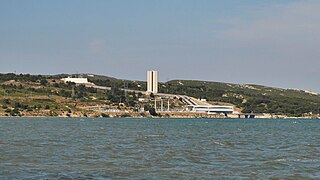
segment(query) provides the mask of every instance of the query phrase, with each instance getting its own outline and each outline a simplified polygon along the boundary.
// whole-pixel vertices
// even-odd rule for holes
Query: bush
[[[8,99],[3,99],[3,102],[6,104],[10,104],[10,100]]]
[[[155,116],[159,115],[157,114],[155,108],[150,108],[149,111],[150,115]]]
[[[104,113],[101,113],[101,117],[109,117],[109,115]]]
[[[19,102],[15,102],[14,104],[14,108],[19,109],[17,108],[26,109],[28,108],[28,105],[22,104]]]
[[[41,86],[47,86],[48,82],[46,79],[41,79],[40,82]]]
[[[15,108],[16,109],[10,110],[10,115],[13,116],[20,116],[20,111],[19,110]]]
[[[144,104],[144,111],[149,111],[151,107],[150,106],[146,104],[145,106]]]
[[[123,114],[119,116],[125,118],[127,117],[131,117],[131,115],[127,113]]]

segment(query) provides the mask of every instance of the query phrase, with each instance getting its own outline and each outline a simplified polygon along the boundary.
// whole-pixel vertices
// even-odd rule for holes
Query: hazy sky
[[[159,71],[160,80],[165,81],[173,79],[193,79],[240,83],[253,83],[279,87],[309,89],[320,93],[320,1],[296,0],[76,0],[0,0],[0,73],[10,72],[40,74],[48,74],[86,72],[107,75],[119,78],[146,80],[146,70],[155,69]]]

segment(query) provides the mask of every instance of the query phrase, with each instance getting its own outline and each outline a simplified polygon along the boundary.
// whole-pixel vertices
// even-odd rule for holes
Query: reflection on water
[[[19,179],[23,178],[38,179],[97,179],[120,178],[141,178],[145,179],[172,178],[224,178],[237,179],[242,178],[257,179],[278,178],[299,179],[303,178],[320,179],[320,120],[258,120],[198,119],[114,119],[48,118],[26,118],[12,119],[0,119],[0,179]]]

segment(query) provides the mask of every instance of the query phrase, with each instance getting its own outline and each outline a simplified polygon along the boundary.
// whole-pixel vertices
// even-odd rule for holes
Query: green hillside
[[[198,98],[205,98],[207,101],[231,103],[242,109],[244,112],[267,113],[288,115],[295,116],[301,116],[307,113],[320,114],[320,95],[307,92],[300,90],[295,90],[275,88],[258,85],[249,85],[202,81],[184,80],[174,80],[163,83],[159,83],[159,93],[165,93],[186,95]],[[35,75],[23,74],[17,75],[12,73],[10,74],[0,74],[1,94],[8,99],[11,95],[15,96],[19,96],[18,90],[23,97],[28,94],[34,96],[44,94],[52,96],[56,96],[70,98],[72,91],[72,85],[64,85],[58,82],[61,78],[71,76],[75,77],[80,75],[69,75],[65,74],[55,75]],[[96,101],[96,103],[115,103],[124,100],[124,92],[119,88],[125,88],[144,91],[146,88],[146,82],[142,81],[123,80],[105,76],[97,75],[81,74],[80,77],[87,77],[89,81],[101,86],[113,87],[113,92],[96,91],[90,88],[76,87],[76,95],[78,101]],[[127,99],[126,103],[128,106],[136,104],[136,96],[131,94],[132,99]],[[25,84],[12,85],[7,82],[13,80]],[[52,102],[50,107],[54,107],[59,106],[59,103]],[[96,97],[96,100],[89,100],[91,96]],[[6,107],[5,102],[2,106]],[[31,83],[30,88],[28,83]],[[72,102],[72,97],[69,101]],[[6,85],[2,83],[8,83]]]
[[[204,98],[209,101],[231,103],[244,110],[242,112],[272,113],[297,116],[301,116],[306,113],[320,114],[320,95],[306,92],[301,90],[285,89],[269,87],[260,85],[242,84],[236,84],[217,82],[186,80],[173,80],[163,83],[159,83],[159,92],[162,93],[179,94],[191,96],[197,98]],[[119,80],[119,79],[102,76],[89,77],[90,81],[96,83],[94,84],[109,86],[116,85],[123,88],[126,82],[129,89],[142,90],[142,91],[146,89],[146,82],[140,81]]]
[[[300,116],[306,113],[320,114],[320,95],[310,93],[300,90],[295,90],[275,88],[258,85],[245,85],[226,83],[214,82],[182,80],[172,80],[161,85],[160,91],[163,92],[177,94],[183,94],[198,98],[205,98],[209,101],[225,102],[234,104],[243,109],[243,112],[271,113],[278,114],[282,114]]]
[[[86,74],[79,74],[81,75],[75,74],[60,74],[58,75],[54,75],[49,77],[52,78],[59,79],[64,78],[69,76],[72,77],[79,77],[88,78],[89,81],[97,85],[102,86],[111,87],[126,88],[131,89],[144,91],[146,88],[146,82],[140,81],[127,80],[121,79],[117,79],[113,77],[103,76],[104,75]]]
[[[136,105],[139,94],[128,93],[126,98],[124,92],[115,85],[112,91],[100,90],[90,87],[86,87],[82,85],[77,86],[73,83],[68,83],[66,84],[59,79],[70,75],[38,75],[20,74],[18,75],[12,73],[8,74],[0,74],[0,116],[78,116],[100,116],[94,111],[86,110],[91,107],[102,106],[106,108],[117,109],[123,108],[127,110],[133,109]],[[123,105],[119,108],[119,102]],[[121,84],[119,80],[115,81]]]

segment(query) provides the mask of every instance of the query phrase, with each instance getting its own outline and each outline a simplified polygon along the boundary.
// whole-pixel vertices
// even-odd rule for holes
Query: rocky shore
[[[119,118],[218,118],[239,119],[238,114],[230,114],[226,116],[223,114],[209,114],[205,113],[185,112],[162,112],[157,114],[157,116],[153,116],[148,112],[130,112],[126,111],[112,112],[105,113],[107,112],[89,111],[74,111],[76,112],[61,111],[60,113],[48,111],[42,111],[40,112],[22,112],[19,114],[13,116],[7,113],[0,113],[0,117],[57,117],[71,117],[75,118],[82,117],[94,118],[98,117]],[[297,117],[282,115],[261,114],[254,117],[260,119],[319,119],[320,116],[316,115],[308,116]]]

